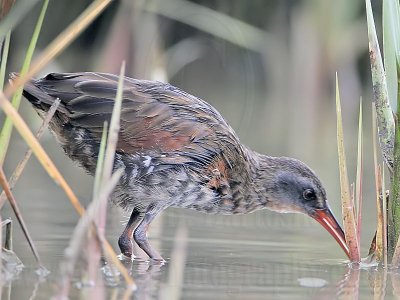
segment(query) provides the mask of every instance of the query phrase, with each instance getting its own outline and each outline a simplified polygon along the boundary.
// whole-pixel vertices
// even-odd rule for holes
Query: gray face
[[[281,212],[298,212],[310,215],[317,209],[324,209],[327,207],[326,200],[326,193],[320,181],[311,169],[301,162],[293,159],[285,159],[277,172],[273,181],[273,185],[270,191],[271,202],[269,206],[270,209]]]

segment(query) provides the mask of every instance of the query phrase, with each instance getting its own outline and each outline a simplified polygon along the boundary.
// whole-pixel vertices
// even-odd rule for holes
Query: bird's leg
[[[150,244],[148,240],[147,233],[148,228],[150,224],[162,209],[155,209],[152,207],[150,207],[145,214],[142,220],[139,224],[134,231],[133,235],[134,239],[140,248],[145,251],[148,256],[152,259],[158,261],[164,262],[164,260],[161,256]]]
[[[144,214],[139,211],[135,209],[133,209],[133,210],[130,217],[128,222],[123,232],[119,238],[118,240],[118,244],[122,254],[128,257],[132,257],[133,250],[132,252],[133,245],[132,242],[133,231],[137,225],[143,218]]]

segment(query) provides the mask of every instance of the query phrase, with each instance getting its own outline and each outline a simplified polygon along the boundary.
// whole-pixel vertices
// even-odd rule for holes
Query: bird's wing
[[[127,153],[146,153],[151,152],[160,154],[158,159],[164,164],[183,164],[200,167],[224,164],[224,168],[231,169],[235,163],[236,158],[243,154],[237,137],[231,128],[214,108],[204,101],[168,84],[157,82],[138,80],[125,77],[123,91],[123,98],[120,122],[120,130],[117,151]],[[42,96],[41,100],[50,102],[57,97],[61,100],[60,112],[67,114],[70,124],[87,129],[100,140],[104,122],[110,120],[116,94],[118,82],[118,76],[100,73],[80,73],[58,74],[53,73],[37,81],[29,82],[51,97],[47,98]]]

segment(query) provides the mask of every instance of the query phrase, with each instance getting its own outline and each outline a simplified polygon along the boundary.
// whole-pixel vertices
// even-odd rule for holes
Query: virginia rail
[[[265,208],[282,213],[291,212],[303,213],[317,220],[336,240],[345,252],[349,254],[343,231],[328,206],[325,189],[313,171],[302,162],[292,158],[266,156],[251,150],[242,144],[234,131],[215,108],[206,102],[169,84],[125,77],[124,82],[119,138],[113,169],[122,168],[124,172],[112,196],[113,202],[131,211],[131,216],[118,242],[121,252],[128,257],[132,257],[132,238],[153,260],[164,260],[150,244],[147,237],[147,229],[156,216],[168,207],[188,208],[203,212],[217,214],[242,214]],[[30,80],[24,87],[23,95],[29,100],[40,115],[47,111],[56,98],[60,98],[61,102],[50,124],[50,128],[68,156],[94,175],[104,121],[110,120],[117,88],[118,76],[104,73],[83,72],[79,73],[52,73],[39,80]]]

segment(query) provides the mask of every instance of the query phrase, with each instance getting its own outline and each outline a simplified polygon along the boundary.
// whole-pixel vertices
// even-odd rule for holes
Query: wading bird
[[[242,214],[261,209],[268,209],[278,212],[292,212],[303,213],[315,219],[333,236],[348,256],[349,254],[343,231],[329,208],[324,187],[313,171],[301,161],[292,158],[266,156],[251,150],[242,144],[234,131],[215,108],[206,102],[169,84],[124,77],[124,84],[119,136],[113,169],[123,168],[123,173],[112,195],[112,201],[132,212],[131,216],[118,242],[121,251],[125,256],[132,257],[133,240],[154,260],[163,261],[162,257],[150,244],[147,237],[148,227],[155,217],[168,207],[186,208],[213,214]],[[23,93],[41,117],[58,97],[61,101],[49,126],[67,155],[93,175],[95,171],[101,136],[104,122],[110,120],[117,90],[118,76],[104,73],[84,72],[80,73],[52,73],[39,80],[31,80],[25,84]]]

